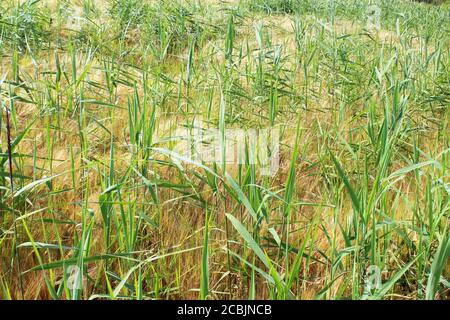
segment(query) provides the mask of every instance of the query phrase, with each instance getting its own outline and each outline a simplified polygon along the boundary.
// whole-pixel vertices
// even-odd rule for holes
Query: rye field
[[[450,2],[426,3],[404,0],[158,0],[0,0],[0,300],[43,299],[65,300],[258,299],[358,299],[446,300],[450,299],[450,46]]]

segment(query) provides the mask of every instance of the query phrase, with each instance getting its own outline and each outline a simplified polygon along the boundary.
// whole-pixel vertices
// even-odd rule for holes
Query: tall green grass
[[[370,1],[241,1],[221,5],[196,1],[141,2],[132,0],[106,1],[103,7],[93,1],[84,0],[78,27],[72,27],[71,14],[77,8],[67,1],[57,1],[54,9],[42,1],[2,2],[0,20],[0,108],[1,112],[0,181],[0,299],[169,299],[173,298],[210,299],[444,299],[448,298],[449,214],[450,210],[448,108],[448,30],[442,27],[448,20],[448,5],[434,6],[398,0],[380,2],[382,31],[371,30],[365,25]],[[271,176],[262,174],[263,159],[253,162],[258,130],[280,131],[280,169]],[[219,143],[213,161],[189,158],[175,147],[182,142],[194,148],[199,146],[179,132],[192,132],[216,130]],[[243,162],[226,164],[232,129],[246,129],[251,134],[238,142]],[[371,270],[378,270],[380,278],[372,278]],[[207,138],[199,144],[212,147]]]

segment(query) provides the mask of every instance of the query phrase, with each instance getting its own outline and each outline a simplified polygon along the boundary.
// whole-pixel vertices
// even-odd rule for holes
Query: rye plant
[[[52,5],[44,1],[13,1],[0,3],[0,138],[0,299],[448,299],[449,285],[449,111],[449,73],[448,4],[434,5],[403,0],[379,1],[379,30],[367,23],[374,1],[329,0],[309,1],[258,0],[223,3],[196,1],[80,1],[76,3],[60,0]],[[267,159],[278,159],[276,171],[267,170]],[[276,132],[278,140],[275,146],[266,145]],[[246,133],[236,139],[234,132]]]

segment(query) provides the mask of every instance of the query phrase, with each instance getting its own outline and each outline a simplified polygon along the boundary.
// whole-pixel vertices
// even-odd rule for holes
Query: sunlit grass
[[[449,146],[449,4],[429,5],[404,0],[380,1],[380,30],[367,25],[371,2],[343,0],[295,1],[268,0],[242,1],[140,1],[130,0],[30,1],[0,1],[0,133],[0,299],[447,299],[449,292],[449,215],[450,211]],[[279,169],[272,175],[263,174],[260,163],[252,161],[252,134],[241,142],[244,163],[226,163],[233,128],[253,133],[261,129],[279,131]],[[176,147],[190,142],[180,132],[195,132],[199,127],[217,132],[219,156],[210,161],[186,158]]]

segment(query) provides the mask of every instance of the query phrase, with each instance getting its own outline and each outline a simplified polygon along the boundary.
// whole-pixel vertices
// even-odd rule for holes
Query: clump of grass
[[[140,24],[144,35],[143,40],[145,42],[144,47],[149,47],[153,55],[162,59],[169,54],[175,54],[186,49],[190,42],[201,47],[204,42],[214,37],[218,30],[218,26],[208,25],[207,16],[202,16],[202,13],[207,14],[204,8],[176,3],[169,3],[162,1],[150,7],[144,23]]]
[[[256,1],[249,1],[248,4],[250,10],[256,11],[260,11],[268,13],[293,13],[299,5],[299,0],[258,0]]]
[[[126,33],[127,30],[135,28],[143,23],[147,17],[149,5],[143,1],[135,0],[111,0],[108,7],[108,11],[112,18],[118,22],[117,25],[118,29]]]
[[[2,38],[2,42],[12,47],[15,47],[21,54],[28,50],[37,46],[40,48],[44,47],[47,42],[49,33],[50,19],[48,12],[38,1],[27,0],[22,2],[3,4],[1,9],[2,13],[0,17],[0,33]]]
[[[1,34],[5,62],[0,67],[1,142],[0,147],[0,293],[1,299],[225,299],[391,299],[446,299],[448,295],[449,142],[447,105],[449,48],[440,24],[448,18],[447,6],[428,6],[406,1],[381,2],[381,30],[368,30],[365,19],[371,1],[258,1],[217,5],[195,1],[177,2],[106,1],[106,14],[95,1],[83,1],[83,9],[64,1],[55,9],[48,9],[36,2],[3,3]],[[213,158],[189,157],[185,151],[212,147],[212,137],[194,141],[190,135],[200,131],[218,138]],[[233,154],[231,129],[248,130],[248,134],[238,139],[239,163],[225,161]],[[279,169],[270,176],[263,168],[267,156],[279,153]],[[266,147],[255,157],[264,137],[269,140],[272,130],[279,130],[279,144]],[[67,27],[68,12],[82,12],[80,28]],[[47,17],[55,20],[46,28]]]

